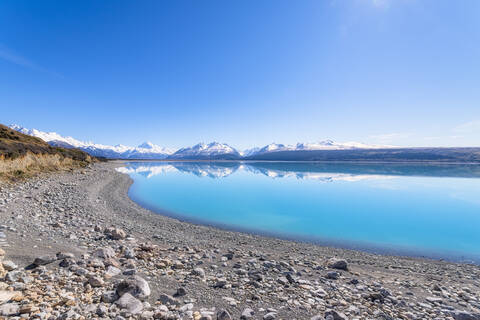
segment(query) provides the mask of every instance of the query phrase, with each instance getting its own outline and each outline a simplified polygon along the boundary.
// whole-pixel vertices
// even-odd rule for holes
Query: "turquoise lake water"
[[[129,191],[129,196],[138,203],[154,211],[189,221],[232,229],[316,242],[329,245],[395,254],[415,255],[480,263],[480,166],[470,165],[348,164],[260,162],[132,162],[118,170],[130,175],[135,180]]]

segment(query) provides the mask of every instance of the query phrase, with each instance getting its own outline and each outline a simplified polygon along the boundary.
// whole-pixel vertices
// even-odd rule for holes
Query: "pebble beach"
[[[0,184],[0,319],[219,319],[290,319],[332,320],[359,319],[435,319],[480,320],[480,266],[419,258],[375,254],[230,231],[184,222],[152,212],[133,202],[127,194],[132,181],[128,175],[117,172],[115,168],[123,164],[119,161],[92,164],[85,169],[45,174],[19,182]]]

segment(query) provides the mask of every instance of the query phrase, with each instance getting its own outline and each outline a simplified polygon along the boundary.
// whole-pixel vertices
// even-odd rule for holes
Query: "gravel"
[[[398,319],[480,319],[480,266],[417,258],[389,256],[303,243],[223,230],[184,222],[150,212],[130,200],[127,191],[132,182],[129,177],[114,170],[121,162],[96,163],[88,169],[44,175],[19,183],[0,185],[0,318],[17,319],[141,319]]]

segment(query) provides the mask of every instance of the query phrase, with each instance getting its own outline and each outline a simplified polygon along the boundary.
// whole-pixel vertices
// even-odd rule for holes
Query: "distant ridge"
[[[375,149],[378,148],[387,148],[387,146],[368,145],[356,142],[336,143],[331,140],[327,140],[315,143],[299,143],[295,145],[286,145],[273,143],[263,147],[258,147],[243,151],[238,150],[228,144],[216,142],[207,143],[200,143],[191,147],[180,148],[179,150],[175,151],[156,145],[150,142],[145,142],[136,147],[120,145],[112,146],[80,141],[71,137],[65,137],[53,132],[46,132],[34,129],[30,129],[17,125],[12,125],[9,127],[24,134],[40,138],[53,146],[68,148],[78,148],[94,156],[116,159],[130,159],[147,160],[152,159],[159,160],[168,159],[191,160],[238,160],[270,153],[283,151],[318,150],[341,150],[363,148]]]
[[[298,143],[294,145],[288,145],[273,143],[262,147],[258,147],[243,151],[238,150],[228,144],[216,142],[207,143],[199,143],[191,147],[181,148],[175,151],[156,145],[150,142],[145,142],[136,147],[120,145],[112,146],[97,144],[90,142],[83,142],[71,137],[64,137],[54,132],[45,132],[34,129],[29,129],[16,125],[11,125],[10,128],[25,134],[31,135],[42,139],[52,146],[67,148],[77,148],[84,151],[93,156],[114,159],[157,160],[244,160],[267,161],[354,161],[377,162],[469,162],[473,163],[480,162],[480,148],[403,148],[380,145],[371,145],[355,142],[338,143],[331,140],[326,140],[314,143]]]

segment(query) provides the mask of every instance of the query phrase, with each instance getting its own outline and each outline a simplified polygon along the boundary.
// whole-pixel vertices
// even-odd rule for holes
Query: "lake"
[[[480,262],[480,165],[386,164],[317,163],[295,162],[130,162],[118,171],[129,174],[134,181],[129,191],[131,199],[143,206],[156,212],[188,221],[230,229],[263,234],[373,252],[432,257],[460,261]]]

